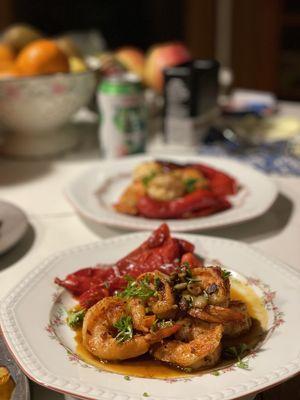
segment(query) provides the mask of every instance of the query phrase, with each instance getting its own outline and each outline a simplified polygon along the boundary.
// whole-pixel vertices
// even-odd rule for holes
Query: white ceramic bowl
[[[88,104],[94,92],[96,84],[96,77],[94,72],[90,70],[80,73],[59,73],[51,75],[45,75],[30,77],[24,77],[0,80],[0,123],[7,134],[2,149],[6,154],[41,155],[54,153],[67,147],[70,143],[71,138],[65,138],[62,128],[79,109]]]

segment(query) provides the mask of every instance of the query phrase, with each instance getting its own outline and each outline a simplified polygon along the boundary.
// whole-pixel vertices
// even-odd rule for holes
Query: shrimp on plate
[[[175,284],[174,289],[179,289],[178,295],[180,299],[179,304],[180,309],[185,311],[191,316],[200,320],[212,323],[222,324],[224,328],[224,335],[229,336],[237,336],[248,331],[251,327],[252,321],[248,313],[247,307],[245,303],[234,301],[230,301],[230,282],[226,273],[219,267],[206,267],[200,266],[192,253],[190,256],[185,255],[186,262],[193,267],[184,269],[184,264],[176,279],[181,276],[183,281]]]
[[[180,270],[171,277],[176,296],[179,303],[179,307],[182,311],[186,311],[192,307],[203,309],[209,306],[212,310],[216,307],[223,308],[227,308],[230,301],[230,283],[228,277],[224,278],[222,275],[223,273],[221,267],[203,267],[205,266],[190,267],[190,263],[184,261],[181,266]],[[189,256],[184,258],[189,260],[193,257]],[[209,322],[220,322],[218,321],[214,321],[206,320]],[[200,262],[196,260],[198,263],[199,266]]]
[[[240,301],[231,301],[228,308],[226,308],[215,306],[207,306],[203,309],[198,308],[194,307],[190,309],[188,313],[193,317],[198,319],[212,323],[218,323],[223,325],[224,331],[224,336],[232,337],[236,337],[241,335],[249,331],[252,325],[252,320],[248,312],[246,304]]]
[[[230,283],[228,278],[223,278],[222,274],[222,270],[220,267],[211,266],[207,267],[200,267],[192,268],[191,272],[195,289],[200,288],[206,293],[207,299],[208,304],[212,305],[217,306],[227,307],[229,303],[230,299]]]
[[[175,333],[181,327],[177,324],[160,328],[154,332],[150,331],[144,332],[146,326],[153,323],[153,319],[147,320],[148,316],[144,315],[145,319],[142,324],[140,315],[136,316],[135,312],[140,313],[141,309],[132,308],[126,300],[115,297],[106,297],[98,302],[87,311],[83,321],[82,333],[84,346],[94,355],[104,360],[117,361],[137,357],[149,351],[150,346]],[[144,329],[140,331],[138,329],[141,323]]]
[[[252,320],[248,312],[247,306],[244,302],[240,301],[231,301],[229,305],[229,309],[232,311],[236,312],[241,313],[243,317],[239,319],[234,320],[223,323],[224,331],[224,336],[232,337],[236,337],[241,335],[249,331],[252,326]]]
[[[139,276],[136,283],[146,281],[148,286],[155,292],[155,296],[149,297],[145,302],[147,306],[158,318],[163,319],[169,319],[174,317],[176,313],[178,306],[176,305],[175,298],[168,276],[159,271],[145,273]]]
[[[153,355],[155,359],[183,368],[200,369],[214,366],[219,361],[221,353],[221,342],[223,330],[222,325],[211,325],[207,323],[190,318],[186,318],[178,322],[181,324],[181,328],[175,335],[175,339],[166,340],[161,344],[154,346]]]

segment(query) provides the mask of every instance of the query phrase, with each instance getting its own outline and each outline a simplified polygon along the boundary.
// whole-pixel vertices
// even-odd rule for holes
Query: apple
[[[133,72],[138,75],[142,80],[143,78],[145,61],[145,57],[143,52],[139,49],[134,47],[122,47],[116,51],[114,55],[117,60],[118,61],[127,69],[132,72]]]
[[[190,60],[191,60],[191,55],[188,49],[183,43],[179,42],[169,42],[155,45],[151,47],[146,57],[146,61],[145,65],[144,76],[145,83],[156,91],[161,92],[163,88],[163,69],[174,66]]]

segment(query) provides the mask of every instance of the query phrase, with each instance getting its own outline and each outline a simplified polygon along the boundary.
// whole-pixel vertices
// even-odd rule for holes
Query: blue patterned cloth
[[[290,154],[288,150],[288,146],[286,142],[278,142],[268,145],[265,144],[261,146],[253,148],[248,148],[241,150],[237,148],[230,148],[230,146],[223,146],[218,144],[204,145],[200,147],[200,154],[206,155],[223,156],[243,161],[267,173],[273,173],[283,175],[300,175],[300,158],[297,158]]]

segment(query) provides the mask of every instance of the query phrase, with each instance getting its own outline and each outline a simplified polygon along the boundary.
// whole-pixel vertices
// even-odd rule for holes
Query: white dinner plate
[[[300,276],[288,266],[268,258],[248,245],[229,240],[188,234],[179,236],[194,243],[198,254],[202,255],[207,259],[215,259],[232,272],[233,278],[238,277],[248,285],[260,296],[268,315],[268,334],[261,346],[247,356],[248,369],[240,369],[236,365],[219,370],[218,376],[208,372],[202,375],[195,375],[188,379],[150,379],[133,377],[129,379],[120,374],[101,371],[79,359],[74,352],[75,345],[73,332],[65,324],[65,308],[69,307],[75,302],[64,289],[55,287],[53,281],[56,276],[62,277],[78,268],[95,265],[100,262],[107,263],[113,262],[122,257],[138,246],[150,233],[134,233],[63,251],[38,264],[36,268],[11,291],[1,305],[0,312],[0,320],[6,342],[21,368],[32,379],[40,384],[52,389],[79,397],[90,399],[133,400],[141,399],[146,396],[158,400],[219,400],[232,399],[260,391],[277,384],[300,372],[299,310],[300,298]]]
[[[153,159],[154,157],[143,155],[108,161],[99,162],[96,166],[83,173],[66,186],[66,193],[67,197],[77,212],[92,221],[120,228],[138,230],[154,229],[163,220],[153,219],[148,219],[138,216],[133,216],[117,213],[112,206],[118,199],[120,195],[131,180],[131,173],[136,165],[146,160]],[[263,214],[273,203],[277,196],[277,188],[273,181],[264,174],[242,163],[218,157],[180,156],[164,156],[160,155],[155,158],[184,163],[186,162],[193,163],[203,163],[228,173],[238,180],[241,188],[237,194],[228,198],[234,206],[230,209],[209,216],[186,219],[172,219],[166,220],[173,231],[188,231],[199,230],[227,225],[245,221]]]

